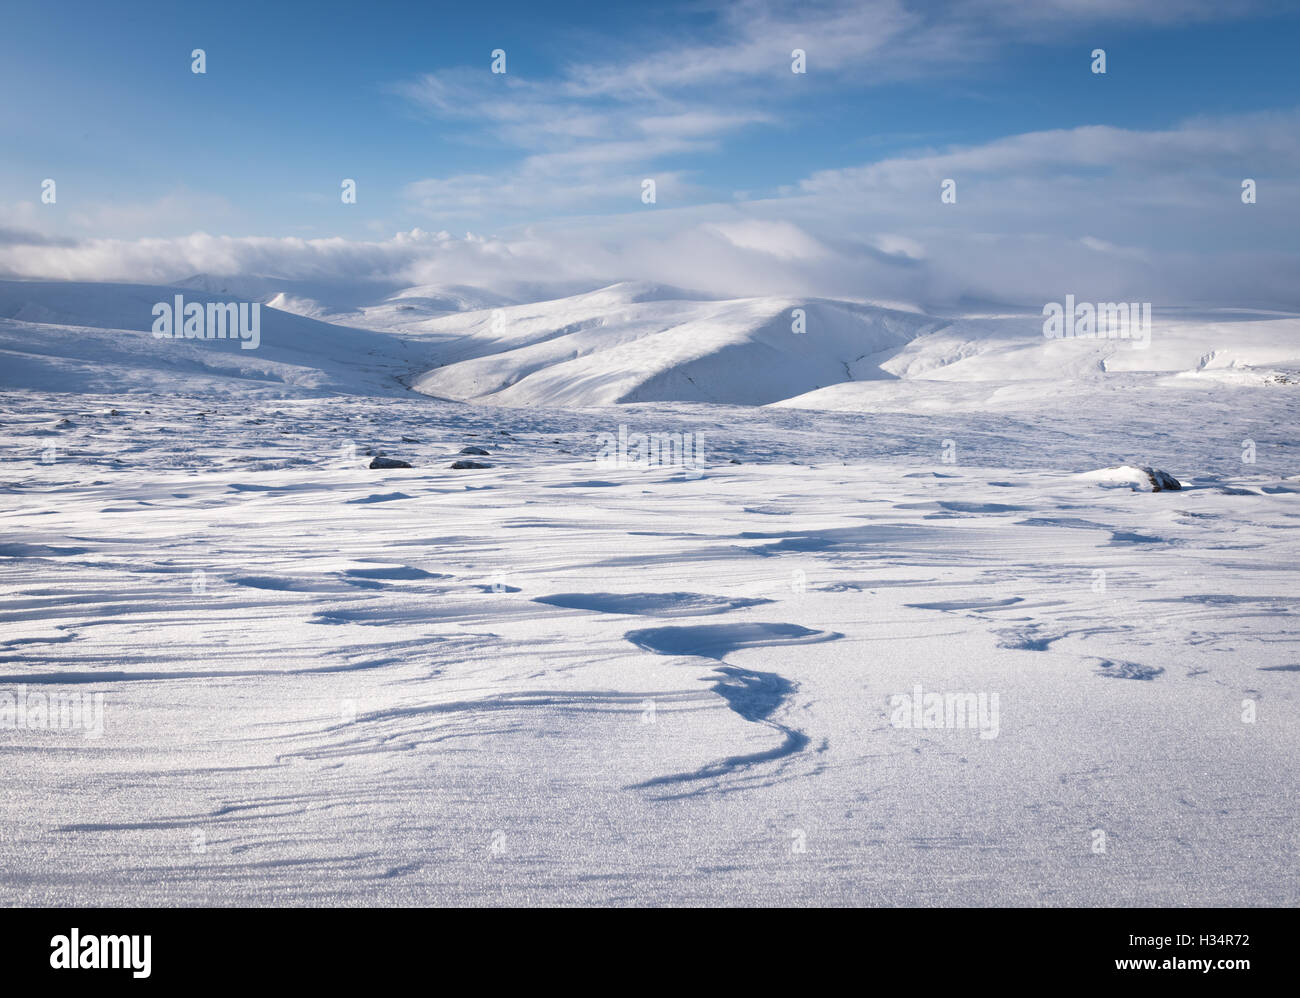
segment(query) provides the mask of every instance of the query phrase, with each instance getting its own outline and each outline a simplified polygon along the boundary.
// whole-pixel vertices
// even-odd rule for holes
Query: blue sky
[[[13,98],[0,107],[0,231],[60,241],[179,239],[199,233],[236,239],[384,241],[415,229],[498,239],[545,229],[621,243],[635,234],[670,254],[674,238],[700,225],[747,253],[788,237],[840,255],[855,239],[903,267],[927,253],[934,198],[919,193],[915,216],[898,218],[908,167],[931,183],[932,169],[967,169],[958,189],[981,194],[985,221],[963,214],[962,232],[994,239],[1062,236],[1151,252],[1164,248],[1284,251],[1287,228],[1145,220],[1124,240],[1081,231],[1008,229],[1007,219],[1028,215],[994,202],[995,190],[1066,178],[1082,209],[1107,207],[1178,170],[1164,201],[1208,196],[1201,173],[1216,172],[1225,191],[1245,176],[1277,179],[1287,215],[1296,206],[1278,129],[1293,131],[1300,98],[1300,6],[1238,3],[1226,18],[1207,0],[972,0],[959,4],[877,0],[819,3],[550,4],[10,2],[0,43],[0,85]],[[1113,158],[1052,160],[1034,148],[1088,126],[1102,126]],[[338,186],[344,177],[358,181],[358,204],[342,205]],[[40,181],[57,179],[58,204],[39,204]],[[658,201],[649,209],[640,199],[642,178],[656,179]],[[789,52],[807,50],[808,74],[791,74]],[[1090,52],[1106,49],[1107,75],[1090,73]],[[193,48],[206,50],[207,74],[189,72]],[[490,73],[490,52],[507,53],[507,74]],[[1020,158],[996,150],[1027,135]],[[1208,144],[1206,157],[1196,157],[1188,129]],[[640,267],[615,249],[609,266]],[[1222,161],[1223,148],[1237,149],[1241,163]]]

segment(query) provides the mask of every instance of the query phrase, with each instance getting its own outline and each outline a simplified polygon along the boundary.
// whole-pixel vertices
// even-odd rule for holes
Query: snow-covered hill
[[[911,411],[1012,409],[1094,395],[1099,391],[1145,386],[1154,390],[1189,389],[1210,384],[1281,385],[1296,381],[1300,365],[1300,316],[1272,312],[1167,310],[1155,314],[1148,344],[1114,339],[1049,339],[1042,336],[1043,317],[1018,313],[958,318],[934,332],[916,337],[881,365],[899,380],[889,382],[844,381],[780,401],[781,406],[848,411],[906,410]]]
[[[401,391],[396,375],[408,367],[406,343],[388,332],[336,325],[261,304],[258,348],[244,350],[237,339],[158,339],[152,334],[155,304],[181,302],[261,302],[255,288],[236,280],[205,291],[195,287],[53,282],[0,282],[0,388],[82,392],[121,391],[183,385],[193,389],[221,385],[230,390],[262,386],[371,393]]]
[[[511,287],[509,295],[471,287],[429,285],[400,289],[365,281],[343,286],[260,277],[214,278],[199,275],[176,286],[0,281],[0,387],[86,391],[157,385],[175,376],[228,383],[231,391],[271,385],[361,393],[414,391],[442,399],[513,406],[580,407],[643,402],[697,402],[860,411],[1011,408],[1091,393],[1101,385],[1195,389],[1203,384],[1286,384],[1300,371],[1300,317],[1272,312],[1155,310],[1149,341],[1140,348],[1128,340],[1045,338],[1042,316],[1028,311],[938,316],[904,306],[777,296],[729,300],[644,282],[627,282],[560,298],[521,302],[519,295],[550,293],[548,289]],[[242,300],[262,303],[263,331],[257,350],[244,350],[232,341],[160,341],[151,336],[152,306],[177,294],[198,302]]]
[[[422,324],[422,330],[456,338],[443,348],[444,363],[413,380],[415,390],[434,396],[517,405],[599,405],[629,402],[678,401],[765,404],[845,380],[889,378],[879,365],[916,337],[945,324],[926,315],[846,302],[776,297],[718,301],[639,283],[627,283],[560,300],[443,317]]]

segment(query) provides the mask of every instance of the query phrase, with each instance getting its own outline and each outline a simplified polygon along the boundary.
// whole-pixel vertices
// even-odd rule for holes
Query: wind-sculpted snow
[[[557,594],[535,598],[537,602],[559,607],[621,614],[666,617],[710,615],[770,602],[764,599],[724,597],[693,593],[672,592],[668,593],[585,593]]]
[[[780,736],[780,742],[771,748],[710,763],[691,772],[661,776],[638,784],[638,788],[655,788],[745,774],[750,768],[779,761],[808,747],[809,738],[803,731],[773,719],[799,686],[777,673],[753,671],[725,664],[723,657],[741,649],[818,642],[840,638],[840,634],[817,631],[794,624],[742,623],[649,628],[627,632],[626,639],[638,647],[657,654],[699,656],[720,661],[714,672],[723,677],[710,688],[722,697],[733,711],[749,722],[765,725]]]
[[[25,391],[0,396],[0,694],[102,697],[102,731],[0,726],[0,744],[14,774],[0,828],[0,884],[12,903],[729,903],[1296,904],[1293,786],[1297,748],[1297,447],[1288,388],[1217,384],[1177,390],[1121,378],[1081,412],[1036,403],[1002,414],[844,413],[686,405],[572,411],[464,406],[415,396],[343,394],[223,376],[222,389],[82,395]],[[619,424],[713,440],[703,468],[597,467],[598,438]],[[892,701],[920,689],[947,695],[999,694],[996,729],[902,727]],[[1107,490],[1076,476],[1135,456],[1178,477],[1182,491]],[[457,472],[447,466],[467,446],[490,450],[493,469]],[[414,465],[393,471],[366,467],[381,452]],[[1104,857],[1090,849],[1096,827],[1110,836]],[[1241,440],[1255,440],[1258,461],[1243,465]]]
[[[1284,374],[1286,317],[1216,318],[1220,348],[1189,359],[1208,326],[1154,321],[1150,368],[1123,368],[1112,347],[1042,340],[1024,314],[1005,323],[840,302],[718,301],[672,289],[630,284],[543,302],[467,289],[330,287],[196,279],[176,288],[0,284],[0,748],[14,773],[0,826],[0,886],[15,904],[633,903],[1296,904],[1294,785],[1300,470],[1294,382]],[[171,292],[264,305],[261,346],[154,339],[148,309]],[[690,463],[608,460],[607,441],[637,434],[703,441]],[[1182,488],[1141,491],[1147,468],[1169,474]],[[409,391],[411,382],[435,394],[511,403],[467,405]],[[805,333],[790,330],[791,309],[807,306]]]
[[[638,647],[661,655],[693,655],[718,659],[743,648],[765,646],[800,644],[830,640],[841,635],[815,631],[795,624],[746,623],[732,624],[662,627],[630,631],[624,637]]]

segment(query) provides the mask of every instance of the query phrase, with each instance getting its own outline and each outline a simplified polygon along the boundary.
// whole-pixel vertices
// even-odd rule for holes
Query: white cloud
[[[25,201],[3,206],[3,215],[11,225],[49,236],[69,237],[110,231],[121,237],[146,236],[163,228],[198,226],[215,217],[229,217],[232,206],[222,197],[204,194],[180,187],[149,201],[133,202],[129,201],[85,202],[66,186],[56,189],[58,197],[54,204]]]
[[[843,170],[817,172],[779,197],[678,208],[640,206],[601,216],[566,218],[464,239],[417,231],[379,240],[232,238],[199,233],[179,239],[84,240],[69,244],[8,229],[0,241],[0,273],[18,277],[168,282],[198,272],[348,279],[380,277],[398,282],[500,286],[504,281],[597,285],[623,279],[647,279],[724,294],[820,295],[936,302],[970,296],[1032,304],[1073,293],[1085,299],[1300,305],[1300,255],[1293,237],[1300,219],[1300,184],[1291,165],[1300,149],[1300,111],[1193,120],[1175,128],[1147,132],[1095,127],[1032,133],[958,149],[904,156]],[[470,181],[426,182],[413,193],[429,199],[536,198],[538,192],[488,177],[476,193]],[[1240,202],[1241,177],[1257,179],[1259,204]],[[957,180],[958,203],[941,204],[939,180]],[[597,172],[587,181],[597,185],[619,175]],[[444,193],[440,183],[461,185]]]
[[[827,248],[798,227],[788,222],[748,219],[743,221],[711,223],[704,226],[704,231],[718,234],[735,248],[752,251],[784,260],[812,260],[829,256]]]
[[[406,189],[414,207],[436,220],[468,216],[495,223],[549,217],[572,210],[614,211],[620,198],[639,193],[639,180],[651,176],[683,197],[718,196],[692,181],[700,156],[723,150],[728,139],[746,128],[784,125],[797,99],[833,88],[864,88],[900,80],[950,75],[993,58],[1012,42],[1068,37],[1088,24],[1156,24],[1234,16],[1259,4],[1224,9],[1209,0],[971,0],[951,5],[911,0],[742,0],[700,8],[689,35],[658,30],[652,18],[624,40],[604,38],[548,79],[489,73],[486,66],[447,69],[399,83],[392,88],[421,112],[458,128],[465,141],[496,143],[518,156],[504,168],[420,179]],[[905,186],[919,168],[931,171],[1026,169],[1035,158],[1042,168],[1105,168],[1115,148],[1131,139],[1122,129],[1099,127],[1011,138],[952,153],[893,160],[852,171],[829,171],[804,181],[805,193],[826,193],[831,186]],[[1170,159],[1207,146],[1186,132],[1167,136],[1167,149],[1148,139],[1148,153]],[[808,74],[791,74],[791,52],[798,47],[807,53]],[[1213,153],[1220,162],[1231,150],[1227,142]]]
[[[483,73],[468,78],[461,70],[439,76],[430,74],[397,89],[420,107],[443,118],[472,123],[494,141],[518,149],[518,160],[496,172],[430,177],[409,183],[404,191],[412,204],[434,218],[467,217],[544,216],[578,208],[589,210],[608,209],[624,198],[629,205],[639,202],[643,178],[654,178],[661,193],[684,196],[690,185],[685,171],[670,164],[717,149],[723,136],[771,118],[762,111],[679,106],[654,100],[629,106],[580,101],[565,92],[564,84],[535,84]]]

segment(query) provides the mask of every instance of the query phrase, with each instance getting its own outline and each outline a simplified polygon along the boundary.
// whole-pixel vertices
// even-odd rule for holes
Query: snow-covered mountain
[[[560,300],[442,317],[423,323],[421,330],[449,338],[441,353],[442,365],[416,376],[411,387],[427,395],[514,405],[601,405],[630,402],[676,401],[766,404],[842,381],[892,377],[879,365],[916,338],[945,324],[922,314],[846,302],[775,297],[719,301],[640,283],[627,283]]]
[[[71,391],[125,391],[178,385],[243,387],[282,386],[300,389],[382,392],[399,389],[394,374],[404,369],[409,348],[402,340],[385,331],[343,326],[261,305],[259,343],[255,349],[244,349],[237,339],[160,339],[153,336],[154,305],[181,303],[261,302],[262,297],[276,297],[264,286],[259,294],[248,293],[257,285],[231,280],[206,291],[195,287],[53,282],[0,282],[0,387]]]
[[[699,402],[847,410],[1003,407],[1070,394],[1085,385],[1121,383],[1125,375],[1187,388],[1203,383],[1284,383],[1300,368],[1300,317],[1275,312],[1155,310],[1148,341],[1045,338],[1041,315],[1025,311],[975,315],[936,315],[903,306],[778,296],[730,300],[636,281],[554,299],[527,301],[477,288],[429,286],[395,289],[367,284],[336,288],[264,278],[220,279],[197,277],[177,286],[0,282],[0,351],[6,357],[0,383],[10,387],[85,388],[157,383],[158,372],[348,391],[414,391],[437,398],[512,406],[575,407],[644,402]],[[197,301],[261,301],[264,327],[258,350],[242,350],[232,341],[158,341],[151,336],[152,306],[180,294]]]

